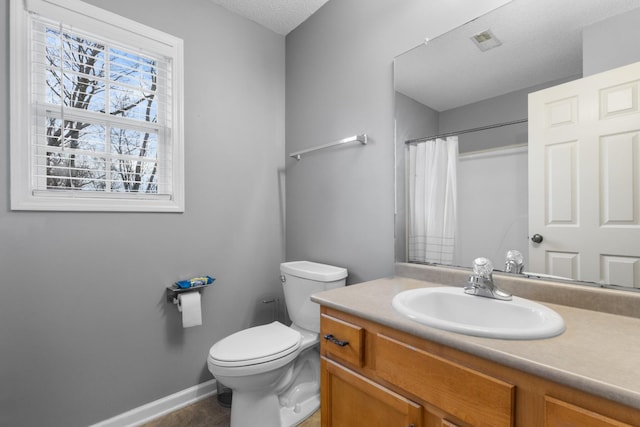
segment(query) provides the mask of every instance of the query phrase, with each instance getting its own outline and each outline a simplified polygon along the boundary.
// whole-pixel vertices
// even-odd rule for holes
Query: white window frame
[[[84,211],[184,212],[184,201],[183,72],[183,41],[171,35],[78,0],[10,0],[10,96],[10,148],[11,210]],[[171,127],[168,138],[171,146],[169,159],[164,159],[171,169],[170,193],[166,194],[151,194],[118,192],[46,190],[38,188],[33,157],[35,130],[31,120],[36,108],[31,95],[32,76],[30,52],[31,25],[30,12],[79,28],[89,29],[92,33],[118,43],[162,55],[171,61],[171,83],[172,91],[170,113]]]

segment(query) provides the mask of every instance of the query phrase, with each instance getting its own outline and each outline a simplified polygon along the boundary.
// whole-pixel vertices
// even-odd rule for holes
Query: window
[[[151,211],[184,212],[182,102],[182,40],[76,0],[12,0],[11,31],[11,208],[16,210]]]

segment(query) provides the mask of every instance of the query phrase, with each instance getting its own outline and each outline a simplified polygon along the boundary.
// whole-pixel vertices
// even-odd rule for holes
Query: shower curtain
[[[409,209],[407,222],[408,260],[411,262],[452,264],[454,260],[457,223],[457,192],[456,175],[458,156],[458,137],[454,136],[408,145],[408,190]]]

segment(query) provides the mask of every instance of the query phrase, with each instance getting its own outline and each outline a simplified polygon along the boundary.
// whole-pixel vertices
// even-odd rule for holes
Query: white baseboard
[[[89,427],[136,427],[162,416],[206,398],[217,393],[217,384],[215,379],[213,379],[189,388],[133,409],[129,411],[93,425]]]

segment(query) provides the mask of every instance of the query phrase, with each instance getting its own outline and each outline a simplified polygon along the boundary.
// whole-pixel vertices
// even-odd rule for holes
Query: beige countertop
[[[428,281],[399,276],[391,278],[385,278],[314,294],[312,301],[429,340],[487,359],[636,408],[640,409],[640,319],[597,311],[546,302],[542,303],[553,309],[563,317],[567,331],[556,337],[538,340],[508,340],[474,337],[441,330],[417,323],[396,312],[391,305],[392,298],[401,291],[421,287],[442,286],[441,282]]]

